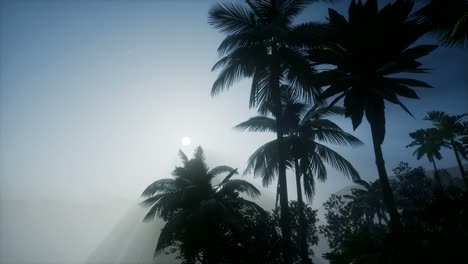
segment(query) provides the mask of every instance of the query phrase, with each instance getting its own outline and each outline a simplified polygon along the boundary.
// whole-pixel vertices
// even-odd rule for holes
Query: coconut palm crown
[[[376,216],[380,224],[383,219],[386,223],[387,218],[384,201],[383,200],[381,185],[379,179],[373,182],[369,182],[359,179],[354,182],[362,188],[355,188],[351,189],[352,195],[344,195],[344,197],[350,199],[350,204],[355,212],[359,215],[363,215],[368,223],[373,223]]]
[[[194,153],[194,158],[190,159],[181,151],[179,153],[183,166],[176,167],[172,173],[173,177],[158,180],[149,185],[141,195],[146,198],[141,204],[150,208],[143,220],[150,221],[156,216],[160,217],[167,221],[162,230],[157,243],[155,255],[160,253],[176,241],[181,243],[181,253],[189,263],[194,259],[197,253],[201,252],[205,259],[209,257],[210,246],[214,244],[210,239],[217,235],[217,229],[220,224],[235,221],[235,211],[244,208],[249,208],[261,213],[264,211],[256,204],[239,196],[241,193],[255,199],[261,194],[256,187],[246,181],[232,178],[238,171],[228,166],[218,166],[210,169],[207,165],[202,147],[197,147]],[[221,174],[227,174],[219,184],[213,185],[212,180]]]
[[[435,178],[440,188],[442,186],[438,170],[435,161],[435,159],[439,160],[443,158],[440,152],[442,147],[451,147],[448,143],[444,141],[438,130],[434,128],[428,129],[420,129],[416,131],[409,134],[413,141],[405,147],[417,147],[413,154],[418,160],[425,156],[433,164],[434,168],[434,172]]]
[[[278,155],[278,176],[280,184],[281,224],[284,261],[291,264],[292,259],[290,245],[291,229],[288,205],[288,198],[286,176],[286,168],[283,145],[283,131],[281,119],[281,100],[280,95],[284,83],[294,87],[305,98],[310,101],[321,101],[320,95],[320,89],[313,80],[315,70],[307,59],[304,47],[313,45],[314,40],[321,40],[317,37],[317,32],[322,32],[323,26],[312,23],[293,25],[294,20],[307,5],[316,1],[306,0],[273,0],[269,1],[259,0],[245,0],[246,4],[233,3],[217,4],[210,9],[208,23],[227,35],[218,48],[221,59],[213,66],[213,70],[221,70],[212,87],[211,94],[216,95],[233,85],[233,83],[243,78],[252,78],[250,93],[249,106],[257,109],[264,114],[269,110],[275,115],[277,123]]]
[[[326,163],[353,180],[359,178],[359,174],[350,162],[328,146],[329,144],[341,146],[358,146],[363,143],[352,135],[344,131],[332,121],[326,118],[335,115],[343,115],[344,109],[340,107],[329,107],[316,105],[312,107],[301,102],[298,95],[291,89],[285,89],[282,98],[282,109],[285,131],[285,142],[287,153],[286,163],[288,168],[298,171],[303,178],[305,195],[311,201],[315,191],[315,178],[324,182],[327,178]],[[277,139],[266,143],[259,148],[249,157],[244,174],[252,173],[256,176],[262,177],[263,186],[267,187],[274,181],[278,173]],[[276,132],[276,120],[266,115],[261,115],[249,119],[234,127],[242,131],[261,132]],[[299,161],[299,167],[295,167],[295,160]]]
[[[468,154],[466,152],[463,146],[462,138],[467,134],[468,121],[464,121],[466,116],[468,116],[468,113],[457,115],[450,115],[444,112],[440,111],[432,111],[427,113],[426,117],[423,119],[431,122],[437,130],[440,136],[449,144],[453,151],[461,174],[460,174],[463,178],[466,186],[468,189],[468,175],[466,175],[460,158],[466,159]]]
[[[428,73],[427,69],[423,68],[418,59],[432,52],[437,46],[433,45],[413,45],[417,40],[427,32],[426,27],[417,21],[409,18],[410,13],[413,7],[413,1],[405,0],[398,0],[391,3],[379,10],[376,0],[369,0],[364,3],[352,0],[350,5],[348,20],[333,9],[329,9],[329,24],[334,34],[330,34],[329,44],[325,48],[313,49],[310,53],[310,59],[317,63],[334,65],[335,68],[322,71],[319,75],[324,85],[329,84],[323,94],[323,98],[333,98],[332,105],[343,99],[346,116],[351,118],[354,130],[360,125],[365,114],[370,125],[379,177],[381,182],[385,201],[391,217],[393,229],[400,230],[401,225],[389,182],[381,147],[385,136],[385,101],[398,105],[406,111],[411,114],[408,108],[401,102],[399,97],[418,99],[419,98],[412,88],[416,87],[431,88],[429,84],[413,78],[406,78],[395,74],[406,73]]]

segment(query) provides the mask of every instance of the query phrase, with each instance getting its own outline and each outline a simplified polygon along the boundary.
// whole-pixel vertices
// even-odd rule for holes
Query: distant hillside
[[[113,229],[112,231],[104,240],[93,252],[85,263],[90,264],[150,264],[154,263],[163,264],[168,264],[177,263],[174,255],[168,255],[162,254],[153,259],[153,256],[157,240],[161,229],[164,224],[162,220],[157,218],[153,221],[146,223],[142,223],[143,218],[148,209],[135,204]]]
[[[50,264],[54,263],[83,264],[91,252],[100,244],[103,239],[111,230],[114,224],[120,220],[132,203],[124,200],[96,201],[98,202],[70,200],[0,200],[0,263],[11,264]]]

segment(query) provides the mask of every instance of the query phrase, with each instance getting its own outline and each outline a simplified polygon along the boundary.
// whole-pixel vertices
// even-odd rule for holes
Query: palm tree
[[[295,170],[297,195],[297,200],[300,208],[305,209],[302,194],[302,185],[308,201],[311,201],[315,191],[315,177],[322,181],[326,180],[327,176],[324,161],[344,174],[355,179],[359,178],[359,174],[350,163],[335,151],[322,143],[341,145],[356,145],[363,144],[357,138],[345,132],[339,126],[325,118],[331,115],[342,115],[344,110],[339,107],[310,107],[300,102],[299,98],[292,89],[285,89],[282,98],[282,118],[285,136],[284,141],[286,152],[286,163],[288,167]],[[244,173],[252,172],[263,177],[263,184],[267,187],[275,178],[278,173],[278,155],[277,150],[278,140],[276,139],[265,144],[251,155]],[[236,126],[237,129],[261,132],[276,132],[276,120],[270,117],[263,115],[254,117]],[[308,255],[305,218],[302,210],[299,210],[301,257],[303,263],[310,263]]]
[[[448,1],[444,0],[432,0],[422,8],[416,12],[416,16],[422,23],[427,24],[432,34],[438,36],[440,43],[445,46],[457,46],[462,47],[467,44],[468,34],[468,1],[464,0],[452,0]]]
[[[465,152],[466,155],[468,155],[468,135],[464,136],[461,140],[462,140],[463,148]]]
[[[416,131],[409,134],[413,141],[405,147],[412,147],[417,146],[417,148],[412,155],[416,155],[418,160],[425,155],[426,155],[429,161],[433,164],[434,170],[434,175],[437,183],[442,191],[442,186],[439,174],[434,158],[438,160],[442,158],[440,151],[441,147],[449,147],[448,143],[444,141],[439,132],[434,127],[429,129],[420,129]]]
[[[149,185],[141,195],[146,198],[141,204],[151,207],[143,220],[150,221],[156,216],[161,217],[167,221],[162,230],[156,245],[155,256],[178,241],[181,254],[188,263],[194,263],[201,253],[202,263],[216,263],[216,238],[223,234],[220,230],[223,223],[229,223],[235,220],[235,212],[244,208],[252,209],[258,212],[264,212],[259,206],[238,196],[242,193],[256,199],[260,194],[259,190],[245,180],[231,179],[238,171],[228,166],[218,166],[212,169],[207,166],[202,148],[198,146],[194,153],[194,158],[189,160],[183,152],[179,152],[183,165],[175,168],[172,174],[175,178],[167,178],[158,180]],[[217,186],[212,184],[212,178],[224,173],[228,174]]]
[[[466,159],[466,153],[463,148],[463,146],[459,139],[466,132],[467,122],[463,122],[464,117],[468,115],[468,113],[459,115],[448,115],[447,113],[439,111],[432,111],[428,112],[424,120],[431,121],[438,131],[441,137],[446,140],[454,152],[456,159],[458,165],[463,179],[467,188],[468,188],[468,180],[463,167],[460,156]]]
[[[435,49],[435,45],[419,45],[409,48],[413,43],[425,33],[425,28],[415,21],[407,19],[413,6],[413,1],[399,0],[387,5],[379,11],[376,0],[369,0],[364,4],[353,0],[349,8],[349,16],[348,20],[333,9],[329,9],[329,22],[334,33],[325,48],[310,51],[310,59],[316,63],[333,65],[337,68],[322,71],[318,76],[327,83],[331,84],[323,93],[324,98],[336,97],[329,105],[334,105],[339,101],[344,98],[345,115],[351,118],[354,130],[360,125],[364,115],[370,124],[376,163],[386,205],[390,215],[392,227],[395,231],[400,230],[401,225],[388,178],[381,146],[385,136],[385,101],[401,106],[405,111],[411,114],[404,104],[399,100],[398,96],[417,99],[419,98],[411,87],[432,87],[428,84],[415,79],[404,78],[394,75],[400,73],[427,73],[428,69],[423,69],[417,59],[426,55]]]
[[[291,263],[290,242],[291,231],[288,210],[288,200],[286,176],[285,151],[283,145],[283,138],[284,130],[282,126],[280,100],[282,85],[286,80],[300,92],[309,101],[319,101],[320,90],[316,89],[311,77],[315,72],[306,58],[303,48],[312,45],[316,33],[323,31],[321,26],[313,23],[293,25],[294,18],[313,0],[246,0],[247,6],[235,3],[218,4],[212,7],[209,12],[209,23],[222,32],[228,35],[222,42],[217,50],[222,58],[213,66],[213,70],[222,69],[213,85],[211,92],[213,96],[218,94],[230,86],[239,79],[252,77],[249,106],[257,108],[263,115],[270,109],[277,122],[276,131],[278,143],[278,171],[280,200],[281,208],[280,213],[285,263]]]
[[[360,215],[364,215],[367,223],[373,223],[376,216],[380,225],[383,219],[386,223],[388,220],[385,211],[385,206],[384,202],[382,198],[382,190],[379,179],[373,182],[367,182],[363,180],[359,179],[354,182],[363,188],[355,188],[351,189],[352,195],[344,195],[344,197],[350,199],[350,204],[353,209],[358,211],[357,213]]]

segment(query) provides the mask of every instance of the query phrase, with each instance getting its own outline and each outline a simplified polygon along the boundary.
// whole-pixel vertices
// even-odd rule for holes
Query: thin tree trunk
[[[273,44],[271,57],[272,57],[271,69],[272,95],[274,102],[274,112],[276,119],[278,150],[278,178],[280,190],[280,212],[282,236],[283,251],[284,263],[288,264],[292,263],[291,246],[290,240],[291,238],[291,229],[289,212],[288,199],[286,175],[285,154],[283,134],[283,127],[281,105],[280,78],[279,80],[280,70],[280,66],[276,57],[276,44]]]
[[[278,180],[276,194],[275,209],[276,211],[279,207],[279,203],[280,191],[280,185]]]
[[[379,177],[381,184],[385,203],[390,216],[391,227],[394,234],[399,234],[401,230],[401,224],[400,219],[395,203],[393,194],[390,185],[387,173],[385,167],[385,163],[382,151],[381,146],[377,139],[377,132],[373,124],[370,121],[370,124],[372,135],[374,149],[375,155],[375,160],[378,171]]]
[[[308,255],[307,232],[307,225],[304,213],[305,209],[302,196],[301,178],[301,174],[299,166],[298,159],[296,158],[294,159],[295,165],[296,182],[297,194],[297,199],[299,207],[299,228],[298,232],[300,241],[300,246],[301,262],[304,264],[312,264],[312,262]]]
[[[434,168],[434,177],[441,191],[443,190],[443,188],[440,177],[438,170],[436,166],[435,161],[436,160],[432,159],[432,163]]]
[[[457,162],[458,165],[461,173],[461,177],[463,178],[465,185],[465,186],[468,191],[468,179],[466,175],[465,174],[463,166],[461,162],[460,156],[459,155],[455,146],[455,143],[453,139],[450,140],[452,148],[454,152]]]

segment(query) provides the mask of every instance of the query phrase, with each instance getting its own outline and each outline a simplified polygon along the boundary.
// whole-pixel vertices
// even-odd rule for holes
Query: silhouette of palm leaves
[[[184,166],[176,167],[172,173],[174,178],[161,179],[152,183],[143,191],[142,196],[146,198],[141,204],[150,208],[143,220],[150,221],[156,216],[161,217],[167,221],[162,230],[158,240],[155,255],[160,253],[177,239],[188,240],[195,240],[204,238],[196,238],[189,234],[202,226],[197,226],[195,222],[210,222],[214,219],[221,221],[233,221],[234,211],[249,208],[263,214],[262,209],[255,203],[238,196],[244,194],[252,198],[257,198],[260,194],[259,190],[253,185],[243,180],[237,179],[231,179],[238,171],[226,165],[216,167],[210,170],[206,163],[204,153],[201,147],[197,147],[194,153],[194,158],[189,159],[182,151],[178,152]],[[215,176],[228,173],[218,185],[212,185],[211,181]]]

